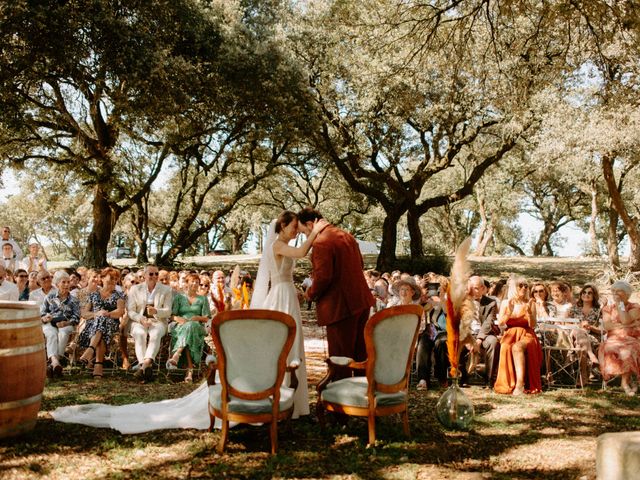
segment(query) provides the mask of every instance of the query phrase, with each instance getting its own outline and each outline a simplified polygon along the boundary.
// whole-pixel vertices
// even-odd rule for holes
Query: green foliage
[[[449,275],[452,263],[451,259],[440,250],[435,247],[430,253],[420,257],[400,256],[394,261],[390,263],[389,270],[398,270],[409,273],[421,275],[428,272],[433,272],[437,274]]]

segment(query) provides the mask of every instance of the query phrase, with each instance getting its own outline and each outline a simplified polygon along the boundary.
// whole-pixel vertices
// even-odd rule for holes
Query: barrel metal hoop
[[[42,393],[40,393],[31,397],[19,400],[3,402],[0,402],[0,410],[6,410],[18,408],[33,404],[41,400],[42,398]]]
[[[5,330],[25,328],[35,327],[43,325],[41,320],[35,320],[30,322],[10,323],[0,323],[0,330]]]
[[[39,343],[39,344],[22,347],[2,349],[0,349],[0,357],[13,356],[35,353],[41,351],[45,349],[44,343]]]

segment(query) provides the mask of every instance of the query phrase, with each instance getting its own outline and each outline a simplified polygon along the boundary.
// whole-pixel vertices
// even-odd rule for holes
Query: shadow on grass
[[[522,447],[531,447],[544,440],[593,440],[601,433],[640,427],[639,401],[614,392],[578,391],[556,391],[522,399],[471,389],[478,419],[470,432],[447,432],[434,418],[435,405],[442,391],[412,392],[410,399],[411,438],[404,438],[400,420],[396,415],[377,420],[377,445],[372,448],[366,448],[367,428],[365,419],[351,419],[345,428],[331,424],[324,430],[307,419],[294,420],[291,431],[284,424],[279,427],[279,454],[269,456],[269,436],[267,427],[242,426],[231,430],[227,452],[221,456],[214,452],[220,434],[193,430],[167,430],[135,435],[123,435],[111,430],[59,423],[47,418],[41,418],[33,431],[25,436],[0,442],[0,477],[34,477],[49,478],[59,476],[58,464],[67,458],[77,462],[84,457],[109,465],[108,473],[93,474],[91,478],[265,478],[319,478],[349,476],[366,479],[388,478],[390,472],[406,478],[439,478],[448,473],[482,474],[486,478],[575,478],[592,474],[593,465],[587,462],[578,465],[547,465],[544,460],[525,465],[509,463],[509,456]],[[108,403],[124,403],[128,397],[146,400],[182,396],[194,387],[168,384],[141,385],[116,379],[99,382],[62,382],[48,386],[43,407],[46,411],[59,405],[94,399]],[[157,450],[177,453],[170,458],[150,458]],[[526,415],[499,415],[526,406]]]

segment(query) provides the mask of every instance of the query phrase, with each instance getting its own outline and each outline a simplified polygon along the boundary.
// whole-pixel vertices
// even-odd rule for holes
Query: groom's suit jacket
[[[132,321],[139,322],[144,315],[148,291],[146,282],[130,287],[128,297],[128,314]],[[158,282],[156,285],[156,291],[154,297],[154,307],[158,310],[155,319],[166,323],[171,314],[172,308],[173,293],[171,288]]]
[[[368,310],[376,303],[366,282],[363,271],[363,261],[359,247],[353,236],[332,225],[328,225],[317,236],[313,244],[311,259],[313,270],[313,281],[307,296],[316,302],[318,324],[322,326],[330,325]]]

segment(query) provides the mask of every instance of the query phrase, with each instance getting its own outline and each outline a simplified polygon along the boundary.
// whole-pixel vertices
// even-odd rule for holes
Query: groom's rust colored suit
[[[353,236],[329,224],[317,237],[313,244],[311,259],[313,268],[313,282],[306,295],[316,302],[318,324],[327,327],[329,356],[346,356],[358,361],[366,360],[366,351],[364,341],[364,326],[369,316],[370,308],[376,303],[364,278],[362,257],[357,243]]]

